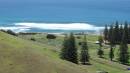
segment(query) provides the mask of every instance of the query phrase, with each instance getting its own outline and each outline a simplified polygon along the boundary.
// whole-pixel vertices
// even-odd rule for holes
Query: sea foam
[[[33,23],[25,22],[27,23],[23,22],[25,23],[15,23],[10,27],[0,27],[0,29],[5,29],[5,30],[9,29],[14,31],[17,32],[23,32],[33,29],[31,28],[35,29],[36,27],[36,29],[47,30],[86,30],[99,31],[103,29],[105,27],[99,27],[91,24],[85,23]]]

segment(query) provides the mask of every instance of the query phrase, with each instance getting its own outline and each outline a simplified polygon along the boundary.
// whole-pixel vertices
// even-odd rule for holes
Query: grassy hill
[[[58,55],[59,53],[57,52],[53,49],[51,48],[57,48],[55,47],[46,45],[29,41],[12,36],[2,32],[0,32],[0,73],[88,73],[87,68],[83,67],[79,65],[76,65],[74,64],[60,59]]]
[[[106,71],[109,73],[129,73],[129,71],[125,69],[129,67],[116,62],[112,62],[106,59],[102,59],[97,57],[96,53],[97,51],[98,45],[94,44],[93,41],[94,43],[97,39],[97,36],[93,35],[91,35],[87,36],[88,40],[89,49],[91,57],[91,59],[90,61],[92,65],[77,65],[67,61],[61,60],[59,57],[59,52],[61,43],[63,39],[64,38],[60,36],[55,40],[51,41],[51,43],[46,39],[45,35],[32,35],[15,37],[5,33],[1,32],[0,33],[0,73],[96,73],[101,70]],[[30,38],[32,38],[33,37],[37,40],[35,41],[30,41]],[[110,49],[105,49],[103,50],[107,53],[109,50]],[[20,38],[18,37],[22,37],[25,39]],[[77,40],[80,41],[82,40]],[[29,40],[27,40],[28,38]]]
[[[109,73],[128,73],[130,72],[126,69],[130,67],[128,66],[127,66],[120,64],[117,62],[111,62],[108,57],[109,51],[108,46],[104,46],[105,49],[104,50],[105,56],[104,54],[105,58],[106,59],[98,58],[97,53],[97,49],[100,47],[96,44],[94,44],[96,40],[97,42],[98,36],[96,35],[87,35],[88,44],[90,56],[91,56],[91,60],[90,61],[92,65],[83,66],[81,66],[85,68],[86,71],[86,68],[88,72],[91,73],[96,73],[98,71],[107,71]],[[50,41],[46,39],[46,34],[38,34],[36,35],[19,35],[19,37],[23,38],[27,40],[27,39],[30,40],[31,38],[35,38],[35,42],[38,43],[40,43],[45,44],[49,46],[53,46],[52,50],[53,49],[55,50],[58,51],[62,48],[60,46],[62,42],[63,38],[63,36],[56,36],[58,37],[54,40]],[[76,39],[77,41],[78,42],[82,40],[83,39]],[[81,38],[83,37],[81,36],[80,36]],[[81,48],[79,47],[78,47],[79,49]]]

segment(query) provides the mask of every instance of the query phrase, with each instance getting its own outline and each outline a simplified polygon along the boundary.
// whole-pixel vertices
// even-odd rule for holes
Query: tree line
[[[103,48],[103,42],[105,45],[109,45],[110,47],[109,51],[109,55],[108,56],[112,62],[115,57],[115,49],[118,49],[119,53],[118,54],[118,61],[123,64],[128,64],[129,62],[129,57],[128,44],[130,44],[130,25],[126,22],[122,24],[121,24],[118,22],[115,23],[109,26],[107,25],[105,25],[105,29],[103,31],[103,35],[100,35],[98,39],[99,43],[97,44],[99,44],[99,48],[97,54],[101,58],[103,58],[104,53]],[[90,64],[90,59],[89,50],[87,42],[86,36],[84,33],[84,37],[82,42],[80,42],[81,49],[80,50],[80,54],[78,54],[78,49],[77,49],[75,37],[73,33],[69,34],[71,35],[66,35],[63,42],[62,47],[61,54],[60,52],[60,57],[65,60],[78,64],[79,63],[86,65],[86,64]],[[119,45],[119,48],[115,48],[116,45]]]
[[[114,55],[114,49],[116,48],[113,48],[117,45],[121,46],[119,48],[118,61],[123,64],[128,64],[129,62],[129,55],[128,48],[128,44],[130,44],[130,24],[129,26],[128,22],[126,22],[122,24],[121,24],[117,21],[116,23],[111,25],[108,27],[108,25],[105,26],[104,33],[103,33],[105,44],[109,44],[110,45],[110,49],[109,56],[111,60],[112,61],[115,56]]]
[[[107,24],[105,27],[104,32],[104,40],[110,42],[112,43],[110,44],[120,44],[122,41],[123,36],[125,36],[126,42],[128,44],[130,44],[130,24],[129,26],[128,22],[126,22],[122,24],[121,24],[117,21],[116,23],[109,26],[109,29]]]

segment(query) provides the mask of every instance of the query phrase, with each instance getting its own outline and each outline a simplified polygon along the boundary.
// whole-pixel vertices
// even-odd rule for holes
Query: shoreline
[[[104,30],[104,26],[97,26],[92,24],[86,23],[38,23],[24,22],[25,23],[21,22],[23,23],[15,23],[11,24],[8,26],[9,25],[5,26],[0,26],[0,29],[7,30],[11,30],[17,33],[20,32],[36,32],[40,33],[38,32],[53,33],[64,33],[75,32],[73,33],[77,32],[75,33],[80,32],[95,33],[99,33],[103,28]]]
[[[63,35],[71,33],[71,32],[52,32],[54,33],[46,32],[20,32],[16,34],[23,35],[30,35],[43,34],[50,34],[59,35]],[[84,35],[82,34],[91,35],[100,35],[100,33],[96,33],[95,31],[95,33],[89,32],[73,32],[75,35]]]

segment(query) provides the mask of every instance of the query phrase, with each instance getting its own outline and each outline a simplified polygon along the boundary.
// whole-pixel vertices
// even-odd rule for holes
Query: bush
[[[36,41],[36,39],[34,38],[32,38],[29,40]]]
[[[77,36],[77,39],[81,39],[81,37],[79,36]]]
[[[11,30],[8,30],[5,32],[11,35],[17,36],[17,34]]]
[[[5,32],[7,31],[2,29],[0,31]]]
[[[52,34],[47,34],[46,38],[49,39],[56,39],[56,36]]]
[[[81,46],[83,42],[80,42],[77,44]]]
[[[99,58],[103,58],[104,52],[101,48],[97,50],[99,51],[97,53],[99,56]]]

